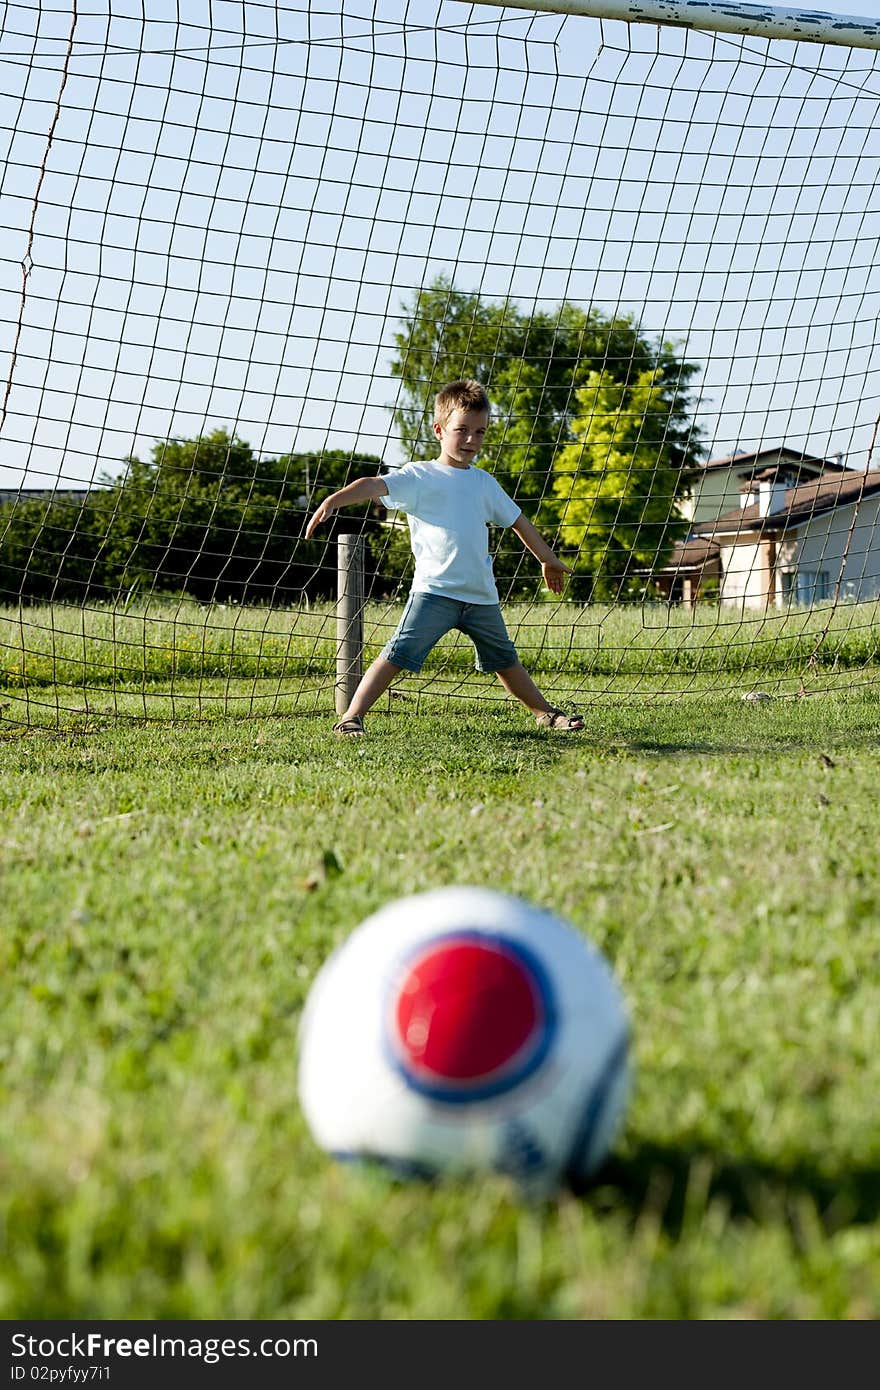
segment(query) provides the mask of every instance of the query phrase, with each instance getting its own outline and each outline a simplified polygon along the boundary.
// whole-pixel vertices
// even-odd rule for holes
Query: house
[[[739,453],[710,460],[704,464],[688,496],[679,503],[679,512],[694,525],[720,517],[728,511],[739,506],[742,486],[758,474],[771,469],[779,469],[780,477],[803,481],[830,472],[843,472],[842,458],[831,460],[801,453],[783,445],[750,452]]]
[[[808,604],[838,598],[865,600],[880,596],[880,472],[845,469],[841,459],[820,459],[782,447],[710,461],[686,505],[690,508],[691,531],[654,578],[668,601],[690,604],[711,593],[723,606],[760,609],[792,603]]]

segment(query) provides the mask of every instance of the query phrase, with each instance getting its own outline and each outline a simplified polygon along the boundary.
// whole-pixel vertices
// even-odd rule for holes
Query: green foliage
[[[640,336],[632,319],[570,305],[526,313],[511,301],[493,302],[456,290],[442,277],[419,291],[404,313],[392,369],[404,386],[396,417],[405,453],[414,458],[436,457],[436,440],[431,431],[434,393],[447,379],[473,375],[488,385],[496,417],[480,459],[550,537],[570,548],[578,575],[573,596],[631,593],[635,568],[650,568],[678,533],[674,506],[696,463],[697,433],[687,419],[688,388],[696,367],[679,359],[668,344],[652,344]],[[335,565],[326,561],[335,526],[308,542],[301,539],[306,514],[328,493],[382,465],[378,457],[337,450],[258,459],[249,444],[221,427],[193,439],[159,441],[146,461],[132,455],[120,477],[108,477],[81,499],[55,495],[0,504],[0,600],[109,600],[135,592],[177,593],[204,601],[275,602],[330,596],[335,590]],[[374,571],[366,576],[372,592],[389,594],[412,572],[406,534],[381,531],[364,512]],[[496,573],[504,593],[533,594],[537,575],[521,546],[499,533],[494,539]],[[639,505],[647,487],[650,505]]]
[[[90,593],[103,597],[107,595],[105,542],[112,515],[110,499],[102,489],[80,498],[62,494],[8,501],[0,505],[0,599],[7,602],[21,599],[27,601],[54,597],[79,599]]]
[[[326,567],[326,537],[306,542],[301,539],[306,512],[352,477],[379,469],[380,459],[339,450],[257,459],[249,444],[219,429],[198,438],[157,442],[148,461],[130,456],[119,479],[103,478],[103,485],[77,500],[58,497],[7,502],[0,510],[0,588],[5,599],[107,599],[136,590],[181,593],[200,600],[290,601],[304,593],[318,597],[335,591],[335,568]]]
[[[591,372],[585,385],[576,392],[577,412],[570,427],[575,440],[557,453],[553,466],[553,489],[562,542],[577,552],[579,571],[587,577],[580,590],[583,597],[606,600],[639,594],[644,588],[643,575],[687,532],[688,523],[675,513],[675,499],[693,474],[687,470],[688,428],[681,397],[657,367],[639,372],[627,385],[601,372]]]
[[[200,599],[283,600],[303,591],[326,592],[327,584],[316,579],[325,547],[323,541],[304,542],[301,537],[306,509],[349,480],[353,464],[378,466],[379,460],[333,451],[319,456],[287,454],[277,459],[256,460],[249,445],[220,430],[193,440],[163,442],[155,446],[150,462],[129,459],[125,475],[113,490],[117,504],[108,549],[121,574],[124,589],[134,582],[151,584],[159,590],[179,590]]]
[[[405,452],[416,459],[436,456],[436,440],[431,431],[434,395],[446,381],[471,375],[487,386],[495,418],[481,456],[481,465],[490,470],[554,541],[558,535],[577,552],[587,537],[583,519],[567,508],[568,497],[556,485],[570,471],[572,500],[586,499],[602,472],[602,443],[612,417],[615,458],[607,460],[614,475],[602,488],[603,499],[624,501],[624,516],[610,504],[593,511],[586,552],[574,556],[575,567],[585,575],[585,590],[610,591],[639,559],[650,567],[676,536],[675,503],[690,483],[699,458],[699,432],[689,418],[689,389],[697,366],[681,359],[670,344],[648,342],[630,317],[564,303],[551,310],[524,311],[510,300],[495,302],[456,289],[442,276],[417,292],[404,311],[391,370],[403,382],[402,402],[395,414]],[[501,557],[495,571],[504,579],[517,571],[515,560]],[[600,417],[590,420],[591,399]]]
[[[408,525],[402,515],[398,513],[398,524],[375,527],[368,535],[367,540],[373,575],[371,583],[371,593],[376,597],[383,595],[390,597],[398,596],[407,589],[412,578],[414,564]]]

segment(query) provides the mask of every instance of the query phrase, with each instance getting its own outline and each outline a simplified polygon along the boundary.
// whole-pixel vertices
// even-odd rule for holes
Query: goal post
[[[880,20],[724,0],[482,0],[281,0],[224,7],[193,0],[184,19],[24,8],[0,16],[0,216],[0,721],[15,727],[232,713],[330,716],[395,628],[413,576],[405,517],[365,505],[305,539],[307,519],[323,498],[355,478],[433,456],[432,399],[445,380],[474,375],[487,386],[494,413],[479,465],[491,471],[572,569],[562,600],[543,591],[539,567],[509,529],[489,532],[500,597],[516,650],[550,698],[573,709],[601,701],[823,691],[876,682],[880,669],[880,62]],[[495,681],[475,671],[469,641],[451,633],[406,688],[420,699],[504,699]]]
[[[808,8],[793,8],[730,2],[726,0],[539,0],[538,4],[525,0],[480,0],[485,4],[591,18],[682,27],[704,31],[756,37],[880,49],[880,19],[837,15]]]

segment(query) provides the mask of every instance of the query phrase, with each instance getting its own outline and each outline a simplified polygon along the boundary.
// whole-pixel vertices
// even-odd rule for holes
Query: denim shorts
[[[397,629],[381,653],[386,660],[413,673],[418,673],[431,650],[444,635],[455,628],[471,638],[477,653],[476,670],[491,673],[508,669],[518,663],[516,648],[509,637],[499,605],[466,603],[444,596],[419,592],[410,593]]]

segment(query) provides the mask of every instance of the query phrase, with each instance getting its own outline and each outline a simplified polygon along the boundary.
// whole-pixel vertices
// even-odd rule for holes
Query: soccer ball
[[[404,1175],[494,1172],[507,1174],[530,1193],[545,1194],[590,1177],[605,1159],[629,1098],[629,1017],[614,975],[600,952],[557,916],[519,898],[473,886],[453,886],[393,900],[361,923],[319,970],[307,998],[300,1032],[298,1087],[304,1115],[317,1144],[338,1158],[378,1160]]]

